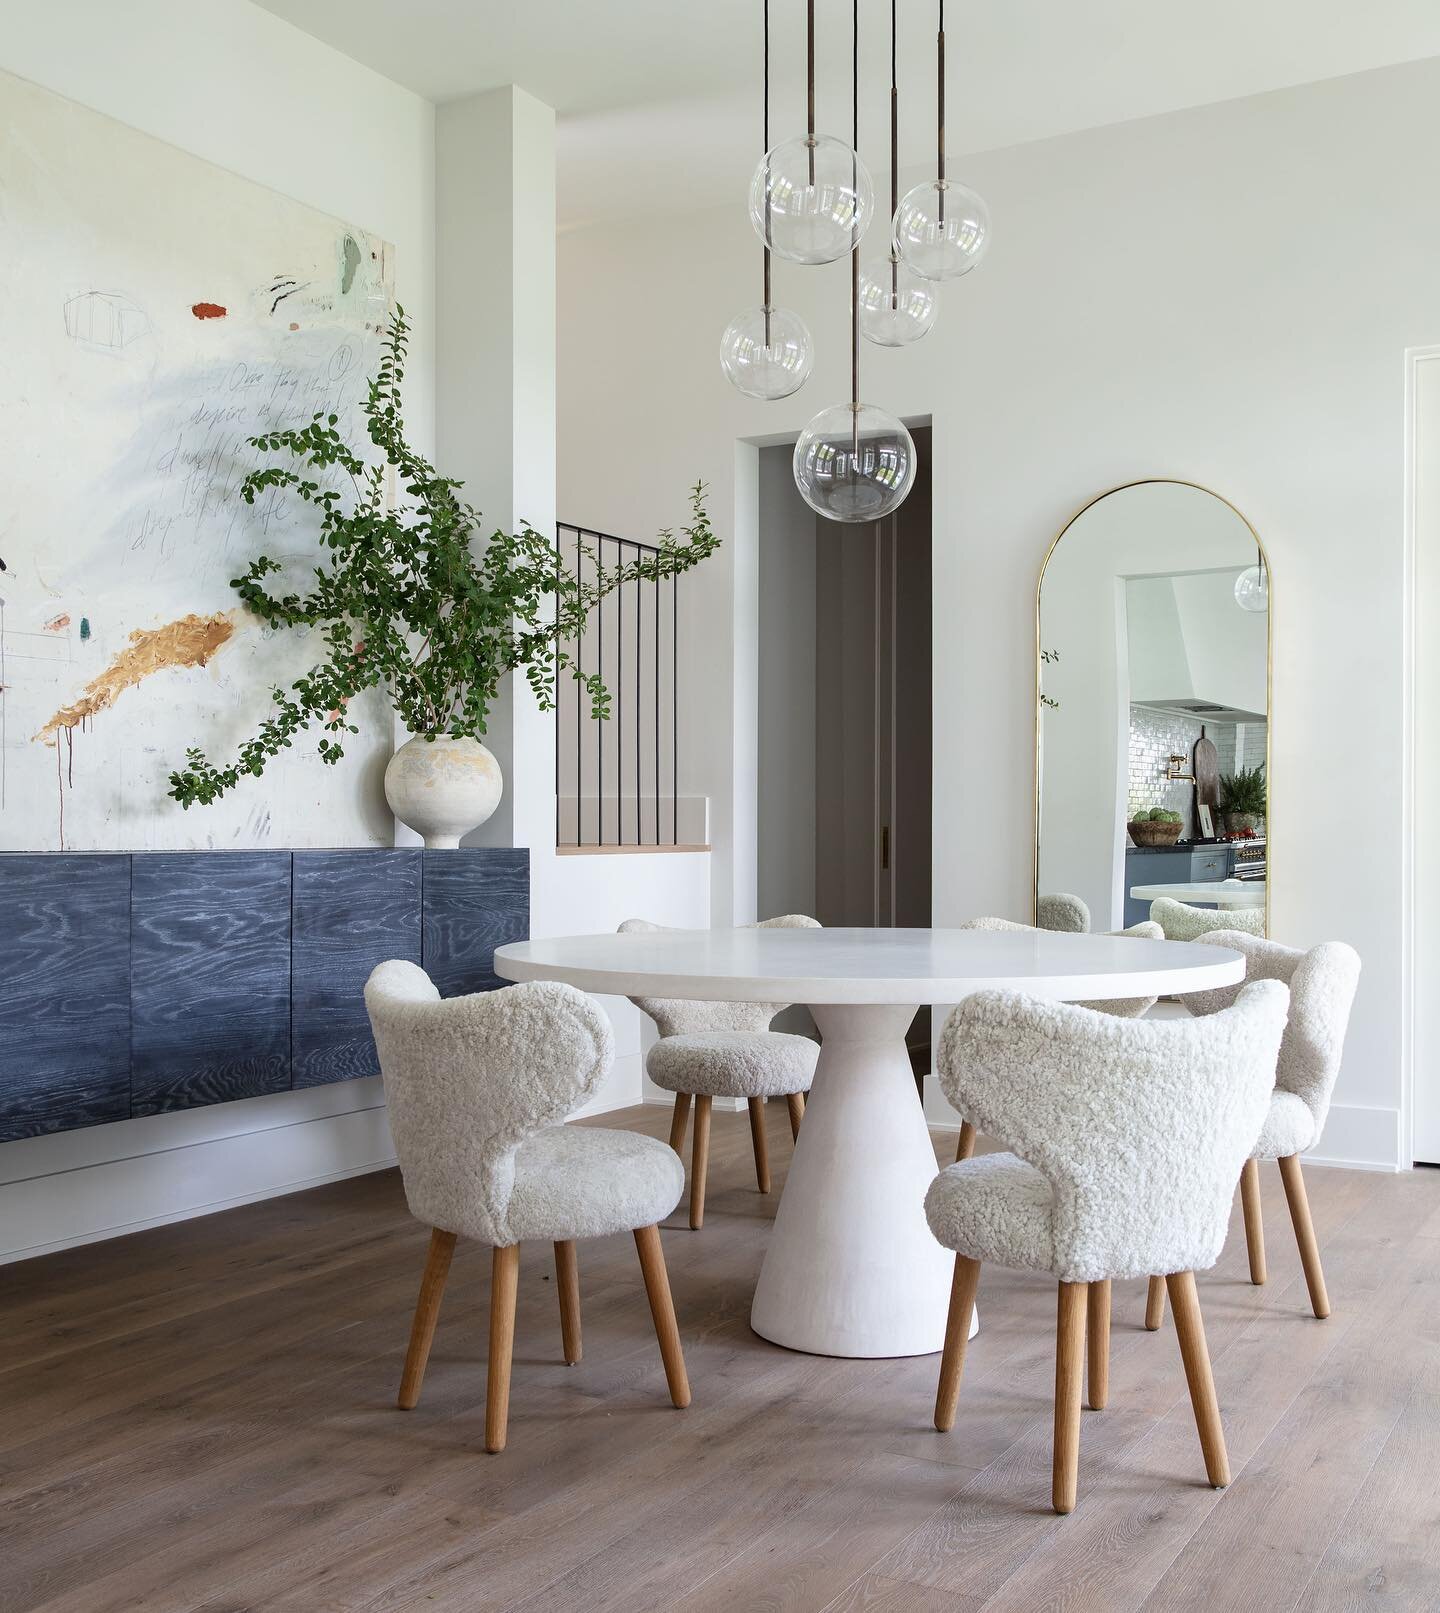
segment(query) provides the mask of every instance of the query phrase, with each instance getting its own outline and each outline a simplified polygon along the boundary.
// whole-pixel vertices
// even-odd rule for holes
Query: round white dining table
[[[983,988],[1006,988],[1058,1000],[1111,999],[1191,992],[1236,983],[1245,976],[1239,952],[1202,944],[1032,931],[744,928],[598,935],[512,943],[495,949],[494,971],[511,981],[556,980],[601,995],[807,1004],[822,1035],[818,1066],[753,1299],[750,1325],[762,1337],[795,1350],[828,1356],[883,1357],[933,1353],[943,1346],[953,1257],[930,1234],[922,1204],[937,1165],[904,1040],[918,1007],[955,1004]]]
[[[1266,902],[1266,883],[1262,881],[1247,881],[1229,879],[1221,881],[1162,883],[1130,887],[1130,896],[1138,900],[1153,900],[1164,897],[1194,905],[1213,905],[1220,909],[1243,909],[1263,907]]]

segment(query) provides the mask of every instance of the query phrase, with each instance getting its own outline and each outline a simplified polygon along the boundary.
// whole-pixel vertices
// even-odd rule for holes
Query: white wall
[[[0,39],[1,67],[383,237],[396,247],[397,295],[414,322],[406,401],[412,438],[427,453],[434,446],[434,111],[426,102],[243,0],[129,0],[122,6],[84,0],[55,0],[44,6],[8,6]],[[376,1081],[364,1081],[0,1145],[0,1257],[83,1240],[105,1230],[129,1229],[373,1167],[393,1157]]]
[[[864,354],[866,399],[935,425],[935,923],[989,911],[1024,915],[1031,876],[1032,611],[1035,576],[1049,540],[1088,496],[1140,476],[1175,476],[1215,487],[1242,508],[1265,540],[1274,569],[1276,643],[1271,871],[1275,934],[1298,945],[1338,936],[1358,946],[1366,965],[1324,1155],[1384,1167],[1400,1160],[1403,351],[1440,338],[1440,217],[1415,177],[1440,138],[1440,62],[1428,61],[985,154],[953,165],[988,198],[996,242],[983,268],[946,292],[934,336],[910,352]],[[745,217],[743,172],[731,207],[677,218],[671,210],[575,232],[561,239],[560,503],[611,531],[643,533],[681,513],[684,486],[704,476],[725,547],[686,627],[706,700],[694,723],[693,785],[716,797],[716,903],[742,903],[754,880],[744,809],[754,790],[754,454],[736,441],[795,432],[813,412],[846,396],[846,264],[808,271],[777,265],[777,297],[810,318],[820,349],[814,376],[797,397],[766,407],[736,396],[717,373],[716,348],[724,323],[754,296],[758,248]],[[1332,813],[1336,732],[1373,828],[1364,857],[1336,857]],[[640,460],[616,470],[622,444],[642,444]]]

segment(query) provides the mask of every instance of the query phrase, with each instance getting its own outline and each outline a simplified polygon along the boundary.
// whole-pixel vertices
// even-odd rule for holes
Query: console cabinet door
[[[130,1112],[130,1040],[129,951],[130,861],[129,855],[6,855],[0,868],[0,1142],[127,1118]]]
[[[365,983],[376,964],[389,959],[421,961],[421,851],[417,849],[294,852],[293,861],[291,992],[292,1084],[298,1088],[378,1074],[378,1062],[363,997]]]
[[[493,973],[493,953],[497,946],[529,937],[529,850],[498,848],[478,852],[423,851],[423,890],[422,965],[443,997],[503,987],[506,983]]]
[[[146,1115],[275,1092],[290,1087],[290,852],[135,853],[132,866],[132,1113]]]

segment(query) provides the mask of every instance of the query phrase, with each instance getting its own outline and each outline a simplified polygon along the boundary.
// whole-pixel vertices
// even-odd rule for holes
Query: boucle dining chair
[[[1131,999],[1098,1000],[1081,1005],[1097,1011],[1127,1018],[1142,1018],[1155,1004],[1157,998],[1151,996]],[[1033,931],[1054,928],[1046,925],[1032,926],[996,917],[981,917],[959,927],[966,929],[1000,931]],[[973,1157],[977,1134],[973,1124],[968,1118],[962,1118],[955,1159],[959,1162]],[[1106,933],[1113,935],[1155,940],[1164,938],[1160,926],[1150,921],[1143,921],[1125,929]],[[1057,898],[1061,900],[1080,900],[1076,898]]]
[[[443,1000],[424,971],[410,962],[388,961],[373,970],[365,990],[407,1202],[412,1214],[432,1231],[399,1394],[399,1406],[411,1410],[418,1401],[453,1252],[460,1235],[493,1246],[485,1444],[492,1453],[506,1444],[520,1241],[536,1238],[553,1242],[565,1361],[573,1365],[581,1356],[580,1296],[575,1240],[632,1230],[673,1405],[686,1407],[690,1394],[657,1223],[673,1210],[683,1190],[683,1172],[672,1150],[655,1139],[621,1131],[558,1124],[599,1087],[612,1063],[613,1039],[608,1019],[597,1004],[569,985],[537,982]]]
[[[1260,1195],[1259,1162],[1277,1160],[1314,1315],[1322,1320],[1330,1315],[1330,1304],[1299,1156],[1318,1142],[1328,1115],[1361,966],[1358,954],[1345,943],[1331,942],[1304,951],[1234,930],[1208,933],[1209,943],[1232,948],[1246,956],[1246,980],[1280,980],[1290,991],[1289,1019],[1278,1054],[1268,1112],[1240,1176],[1241,1198],[1251,1279],[1256,1286],[1266,1283],[1267,1273]],[[1212,1015],[1230,1006],[1241,987],[1186,994],[1182,1001],[1197,1016]],[[1146,1326],[1156,1330],[1164,1315],[1164,1291],[1152,1282],[1147,1301]]]
[[[1087,904],[1079,897],[1065,892],[1038,896],[1036,903],[1036,928],[1048,931],[1070,933],[1089,933],[1091,918]]]
[[[1263,908],[1232,909],[1219,911],[1191,905],[1169,898],[1158,898],[1151,903],[1150,917],[1160,925],[1166,939],[1181,941],[1192,941],[1204,938],[1208,943],[1215,931],[1235,931],[1260,936],[1264,933],[1265,917]]]
[[[950,1100],[1013,1150],[951,1165],[932,1181],[924,1206],[936,1240],[957,1253],[934,1421],[941,1432],[954,1425],[971,1316],[982,1263],[1052,1275],[1059,1282],[1052,1501],[1059,1514],[1073,1510],[1077,1488],[1081,1385],[1088,1336],[1090,1405],[1098,1411],[1108,1399],[1110,1284],[1114,1279],[1165,1274],[1177,1321],[1182,1358],[1209,1480],[1217,1488],[1229,1483],[1228,1462],[1193,1274],[1213,1264],[1224,1244],[1235,1177],[1264,1119],[1286,1014],[1287,990],[1275,980],[1245,985],[1232,1007],[1205,1019],[1130,1020],[1006,991],[981,991],[954,1011],[940,1036],[939,1080]]]
[[[762,1194],[770,1191],[768,1146],[764,1125],[764,1104],[768,1097],[786,1097],[793,1140],[797,1135],[820,1050],[813,1038],[768,1029],[787,1004],[697,1001],[638,997],[631,1002],[654,1021],[661,1036],[646,1057],[646,1073],[657,1086],[676,1095],[669,1143],[677,1155],[682,1152],[692,1099],[694,1106],[689,1224],[695,1231],[703,1226],[707,1182],[711,1110],[714,1097],[747,1100],[758,1189]],[[821,928],[817,920],[803,915],[783,915],[746,928]],[[676,928],[633,918],[619,925],[620,933],[662,932]]]

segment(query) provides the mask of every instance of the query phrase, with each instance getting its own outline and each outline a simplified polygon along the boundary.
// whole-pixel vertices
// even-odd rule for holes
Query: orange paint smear
[[[61,614],[44,623],[45,632],[61,632],[70,625],[71,617],[67,614]]]
[[[60,709],[34,737],[48,745],[54,745],[59,729],[72,729],[114,704],[119,695],[158,671],[204,665],[233,634],[235,624],[228,613],[207,616],[188,615],[159,628],[132,632],[129,645],[87,686],[74,704]]]
[[[202,320],[221,318],[225,317],[228,311],[225,306],[209,302],[198,302],[191,307],[191,312],[197,319]]]

